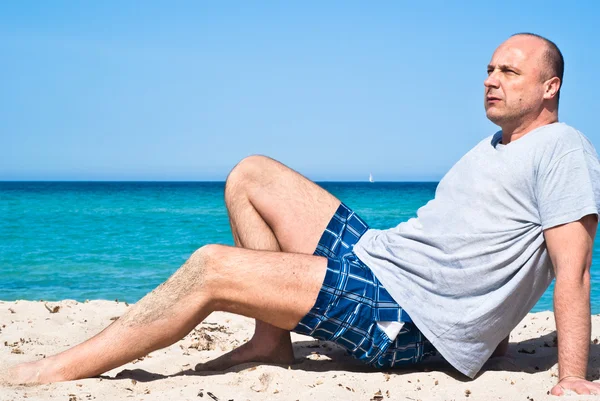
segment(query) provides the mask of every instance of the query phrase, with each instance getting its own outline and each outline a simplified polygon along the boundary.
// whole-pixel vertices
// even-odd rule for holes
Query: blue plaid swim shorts
[[[388,368],[417,363],[427,357],[436,353],[435,349],[414,324],[408,315],[395,301],[369,268],[354,254],[353,247],[368,228],[367,224],[345,205],[341,204],[329,223],[321,238],[314,254],[328,258],[327,269],[323,284],[314,306],[293,331],[322,340],[335,342],[343,347],[354,357],[375,368]],[[380,322],[403,322],[402,328],[394,339],[389,338]]]

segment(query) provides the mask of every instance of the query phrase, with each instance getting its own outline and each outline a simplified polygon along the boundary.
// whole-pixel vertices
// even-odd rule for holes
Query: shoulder
[[[568,145],[581,145],[581,133],[573,127],[564,123],[554,123],[540,127],[527,134],[534,138],[537,142],[544,143],[554,143],[559,142]]]
[[[597,155],[594,147],[587,137],[586,137],[579,131],[570,125],[563,123],[554,123],[539,128],[527,134],[534,143],[535,141],[535,146],[543,157],[553,160],[558,159],[574,151],[583,150],[586,154]]]

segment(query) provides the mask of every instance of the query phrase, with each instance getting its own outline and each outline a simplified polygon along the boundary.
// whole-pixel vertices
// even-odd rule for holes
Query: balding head
[[[520,37],[518,36],[533,38],[537,39],[543,43],[545,47],[545,50],[542,56],[544,68],[542,80],[547,80],[553,77],[559,77],[561,84],[561,88],[563,83],[564,69],[564,59],[562,53],[555,43],[544,37],[533,33],[526,33],[518,33],[511,36],[512,37]],[[557,105],[558,105],[560,94],[560,88],[556,96]]]
[[[560,89],[563,67],[562,56],[554,44],[546,39],[535,34],[518,34],[509,38],[496,49],[488,66],[488,77],[485,81],[485,105],[487,117],[505,131],[519,130],[542,121],[558,121],[558,93]]]

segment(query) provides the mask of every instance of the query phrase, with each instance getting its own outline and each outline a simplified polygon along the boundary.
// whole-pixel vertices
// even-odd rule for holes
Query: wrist
[[[579,379],[586,380],[586,377],[581,375],[566,375],[559,379],[559,383],[566,379],[570,378],[574,378]]]

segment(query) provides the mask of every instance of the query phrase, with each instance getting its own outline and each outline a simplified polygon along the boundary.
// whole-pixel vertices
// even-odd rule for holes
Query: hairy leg
[[[56,382],[91,377],[115,368],[155,350],[165,347],[181,339],[213,311],[221,310],[256,318],[273,326],[288,330],[294,327],[313,305],[321,286],[326,270],[326,259],[318,256],[253,250],[209,244],[195,252],[186,263],[165,282],[134,305],[120,318],[96,336],[76,346],[61,353],[36,362],[18,365],[8,371],[7,376],[0,379],[15,384]]]
[[[225,200],[229,215],[232,232],[236,246],[249,249],[278,251],[308,254],[313,254],[321,235],[340,203],[338,199],[311,181],[277,161],[263,156],[251,156],[239,163],[228,176],[225,192]],[[196,370],[223,370],[238,364],[248,362],[263,362],[285,364],[293,364],[294,356],[289,331],[276,327],[257,319],[254,335],[250,341],[238,348],[210,362],[196,365]]]

